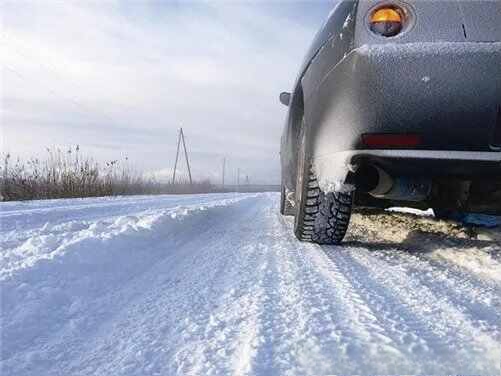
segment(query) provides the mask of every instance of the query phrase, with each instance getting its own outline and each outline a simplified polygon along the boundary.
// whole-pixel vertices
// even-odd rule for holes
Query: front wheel
[[[339,244],[344,237],[348,228],[351,212],[353,200],[353,192],[341,192],[337,191],[325,193],[320,190],[316,176],[312,170],[306,131],[303,120],[299,141],[297,157],[297,173],[296,196],[295,235],[300,240],[313,242],[321,244]]]

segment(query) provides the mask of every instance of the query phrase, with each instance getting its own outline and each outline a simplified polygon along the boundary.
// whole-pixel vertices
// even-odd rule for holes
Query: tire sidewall
[[[306,184],[308,180],[310,165],[310,159],[309,155],[310,151],[308,146],[307,129],[303,118],[301,123],[301,127],[297,143],[297,155],[296,184],[295,197],[296,209],[294,219],[294,232],[297,234],[303,224],[305,202],[304,198],[306,195]]]

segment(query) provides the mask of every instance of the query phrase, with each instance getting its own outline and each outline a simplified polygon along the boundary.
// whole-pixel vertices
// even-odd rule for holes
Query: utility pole
[[[224,157],[223,156],[222,172],[222,188],[224,191],[225,179],[225,170],[226,158]]]
[[[172,184],[176,183],[175,182],[175,179],[178,161],[181,142],[182,140],[182,144],[184,151],[186,163],[189,177],[190,185],[192,185],[192,179],[189,161],[188,156],[183,130],[181,127],[179,130],[177,144],[176,156],[174,168],[172,178]]]
[[[181,141],[180,134],[178,134],[177,145],[176,155],[174,168],[172,178],[172,184],[176,183],[175,182],[175,179],[177,166],[179,154],[180,142]]]
[[[237,168],[237,192],[241,191],[240,190],[240,168]]]
[[[191,173],[190,166],[188,158],[188,155],[186,147],[184,135],[183,130],[184,129],[180,128],[180,133],[182,140],[185,156],[187,166],[189,177],[190,185],[192,185],[192,178]]]

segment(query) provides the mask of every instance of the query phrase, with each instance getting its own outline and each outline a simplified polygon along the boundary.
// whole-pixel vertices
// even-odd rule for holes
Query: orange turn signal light
[[[386,6],[374,10],[370,16],[370,28],[374,33],[387,37],[395,36],[402,31],[404,20],[404,12],[399,8],[395,6]]]
[[[382,22],[395,22],[402,23],[402,17],[398,11],[396,9],[392,8],[382,8],[377,10],[372,14],[371,19],[371,23]]]

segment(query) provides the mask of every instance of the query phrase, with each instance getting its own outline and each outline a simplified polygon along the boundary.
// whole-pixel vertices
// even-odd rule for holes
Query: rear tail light
[[[386,5],[376,9],[371,13],[369,21],[371,31],[379,35],[387,37],[391,37],[395,36],[401,32],[403,28],[405,20],[405,12],[400,8],[396,6],[392,5]]]
[[[373,148],[411,148],[419,146],[422,143],[421,136],[416,134],[363,134],[362,137],[362,142],[366,147]]]

